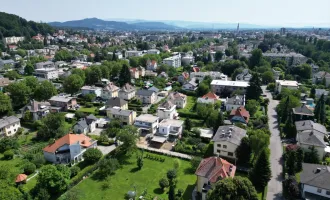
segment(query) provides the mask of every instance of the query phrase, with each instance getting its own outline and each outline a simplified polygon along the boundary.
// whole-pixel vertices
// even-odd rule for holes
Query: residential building
[[[151,90],[147,90],[139,89],[136,93],[136,98],[139,99],[140,99],[143,104],[154,104],[157,100],[157,96],[155,92]]]
[[[120,99],[129,100],[135,97],[136,93],[136,91],[135,87],[131,85],[128,83],[127,83],[119,90],[118,95],[118,96]]]
[[[167,80],[168,78],[168,74],[165,72],[161,72],[158,76],[158,78],[163,78]]]
[[[242,81],[249,82],[252,77],[252,74],[250,74],[248,69],[244,69],[242,73],[238,74],[236,77],[236,81]]]
[[[47,115],[51,110],[51,104],[48,102],[40,102],[33,100],[31,100],[28,104],[21,109],[22,116],[25,117],[25,115],[29,112],[33,121],[36,121],[41,119]]]
[[[279,80],[276,80],[275,91],[279,93],[281,93],[283,87],[284,88],[285,88],[293,90],[297,90],[299,87],[299,85],[297,81],[280,80]]]
[[[153,86],[148,89],[149,90],[155,92],[156,94],[160,92],[160,91],[157,87]]]
[[[152,71],[156,71],[157,67],[158,67],[157,62],[156,60],[151,60],[153,61],[149,60],[148,60],[146,64],[146,69]]]
[[[160,51],[156,49],[149,49],[148,51],[147,49],[147,54],[160,54]]]
[[[187,96],[181,93],[177,92],[173,92],[168,95],[168,100],[169,100],[175,104],[176,106],[176,108],[184,108],[186,106],[187,100]]]
[[[77,163],[83,160],[83,155],[87,149],[92,148],[96,148],[97,144],[97,141],[90,138],[84,134],[68,134],[53,142],[55,143],[53,143],[48,145],[43,149],[44,156],[46,160],[52,163],[62,163],[66,164],[71,163]]]
[[[0,69],[5,67],[6,66],[9,68],[14,68],[15,64],[15,61],[11,59],[5,60],[0,59]]]
[[[140,128],[141,131],[145,131],[149,133],[155,134],[156,133],[159,126],[159,117],[151,115],[152,114],[141,114],[141,115],[135,118],[135,122],[134,125],[139,128]]]
[[[217,131],[212,140],[214,143],[214,151],[213,149],[214,155],[216,155],[222,157],[227,157],[233,159],[237,159],[236,154],[235,155],[236,150],[240,144],[242,139],[248,135],[246,133],[247,131],[243,129],[236,126],[230,125],[226,125],[228,126],[220,126]]]
[[[303,104],[300,106],[292,109],[294,116],[295,120],[305,120],[312,119],[314,118],[314,114],[312,110],[307,106],[304,104]]]
[[[195,60],[194,56],[188,55],[186,55],[182,57],[181,60],[182,64],[184,65],[188,65],[193,64]]]
[[[224,91],[228,91],[231,92],[237,90],[241,90],[245,91],[249,84],[248,82],[238,81],[219,80],[218,80],[213,80],[211,83],[211,91],[214,93],[219,94]]]
[[[318,72],[313,75],[313,79],[312,80],[313,84],[318,84],[323,82],[324,80],[324,84],[327,86],[329,86],[330,84],[330,73],[328,72],[322,71],[320,71]]]
[[[97,97],[101,97],[102,95],[102,89],[101,87],[91,86],[84,86],[81,88],[81,92],[83,96],[87,95],[88,94],[92,94],[96,96]]]
[[[160,120],[165,119],[176,119],[178,116],[178,114],[176,110],[176,105],[169,100],[167,100],[159,105],[157,109],[157,116],[158,116]]]
[[[7,117],[4,117],[0,119],[0,138],[2,137],[6,137],[15,135],[18,130],[21,126],[20,121],[20,119],[15,116],[11,116]]]
[[[176,68],[181,67],[181,56],[182,55],[179,54],[175,55],[171,57],[163,59],[163,64],[165,64]]]
[[[187,83],[182,86],[182,89],[188,91],[193,91],[197,90],[198,86],[197,82],[196,84],[196,79],[194,78],[192,79]]]
[[[197,100],[198,104],[199,103],[213,104],[220,100],[219,96],[218,96],[212,92],[210,92],[206,94],[202,97],[199,97]]]
[[[173,136],[174,137],[178,138],[182,133],[184,121],[180,120],[170,119],[163,119],[159,124],[159,128],[158,135],[165,137]]]
[[[244,107],[245,105],[245,95],[236,95],[230,98],[227,97],[226,101],[225,105],[226,103],[226,111],[233,110],[238,108],[242,106]]]
[[[66,111],[70,109],[74,109],[77,105],[77,102],[75,97],[71,97],[68,95],[56,95],[58,96],[53,96],[52,98],[48,100],[51,105],[51,109],[55,109],[59,111]]]
[[[75,133],[81,134],[81,133],[85,134],[90,133],[95,131],[97,122],[99,119],[94,116],[95,115],[89,114],[91,115],[84,117],[86,118],[80,118],[80,119],[75,125],[73,128]]]
[[[292,52],[288,53],[263,53],[263,55],[265,58],[269,58],[270,60],[271,61],[279,59],[285,60],[287,62],[288,66],[295,66],[297,65],[307,63],[305,62],[309,59],[307,57],[303,56],[304,55],[297,53]]]
[[[111,98],[118,97],[119,87],[118,87],[112,82],[109,83],[102,88],[102,92],[101,97],[102,99],[107,100]]]
[[[119,109],[127,110],[128,108],[128,102],[118,97],[115,97],[111,98],[107,101],[106,106],[110,108],[117,107],[121,108]]]
[[[206,200],[207,199],[206,195],[209,190],[213,189],[214,184],[220,180],[227,178],[233,178],[235,175],[236,170],[236,166],[221,158],[217,157],[210,157],[202,160],[196,170],[195,174],[197,177],[197,192],[201,194],[202,200]]]
[[[195,78],[196,79],[200,82],[203,81],[206,76],[210,76],[212,80],[227,80],[227,75],[224,74],[220,72],[210,71],[206,72],[192,72],[190,73],[190,77],[191,79]]]
[[[35,68],[38,69],[44,69],[48,68],[53,69],[55,68],[55,66],[54,62],[48,61],[44,62],[40,62],[35,64]]]
[[[317,164],[303,163],[302,166],[302,171],[300,175],[301,191],[302,197],[305,199],[311,199],[315,200],[320,199],[318,200],[325,199],[330,199],[330,167],[328,166]]]
[[[186,72],[182,72],[182,74],[178,76],[178,82],[180,82],[182,84],[187,82],[189,78],[189,73]]]
[[[274,80],[279,80],[282,73],[281,71],[278,71],[272,68],[272,69]]]
[[[329,94],[329,91],[328,91],[324,89],[315,89],[315,96],[316,98],[320,98],[322,95],[323,94],[326,98]]]
[[[125,58],[127,59],[133,57],[139,57],[143,55],[143,52],[142,51],[138,51],[132,50],[134,51],[125,51]]]
[[[15,44],[16,44],[21,41],[24,41],[25,39],[25,37],[17,37],[13,36],[11,37],[7,37],[3,38],[4,45]]]
[[[3,91],[3,88],[9,85],[11,82],[9,79],[10,78],[0,78],[0,92]]]
[[[237,109],[233,109],[231,112],[229,117],[231,122],[234,123],[238,122],[239,123],[247,124],[249,121],[250,115],[248,111],[242,106],[238,107]]]
[[[130,72],[131,78],[135,79],[139,79],[140,75],[139,77],[139,72],[137,68],[130,68]]]
[[[145,72],[145,76],[148,77],[156,77],[157,75],[157,73],[150,70],[146,70]]]
[[[119,119],[123,125],[132,125],[134,123],[136,116],[136,112],[131,110],[124,110],[118,107],[111,107],[106,109],[107,115],[110,119]]]
[[[312,69],[312,74],[314,74],[318,72],[319,70],[319,66],[313,63],[311,64],[310,65]]]
[[[55,68],[38,68],[37,70],[36,68],[33,74],[37,77],[43,78],[49,80],[51,80],[59,78],[59,70],[58,70]]]

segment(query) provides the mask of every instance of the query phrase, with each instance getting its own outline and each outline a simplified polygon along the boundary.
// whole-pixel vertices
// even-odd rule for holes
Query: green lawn
[[[182,109],[178,109],[178,111],[187,112],[191,112],[193,108],[196,103],[196,97],[191,96],[187,96],[187,102],[186,106]]]
[[[35,176],[35,177],[29,180],[24,186],[27,190],[28,191],[32,190],[35,186],[37,182],[37,176]]]
[[[144,167],[140,170],[137,170],[136,161],[136,157],[133,155],[129,160],[127,164],[123,165],[121,169],[117,170],[115,175],[110,177],[110,188],[105,190],[102,189],[102,181],[96,180],[92,177],[86,179],[75,187],[81,194],[82,199],[124,199],[125,194],[130,190],[134,190],[134,186],[136,186],[138,197],[144,189],[147,189],[147,193],[153,197],[157,196],[167,200],[167,191],[163,192],[159,187],[158,182],[162,177],[166,177],[166,173],[169,169],[173,168],[174,158],[163,156],[165,160],[164,162],[155,161],[144,158]],[[180,167],[178,173],[178,178],[177,189],[184,189],[184,199],[191,199],[192,190],[195,188],[196,176],[189,171],[190,165],[189,161],[180,160]],[[144,153],[146,154],[154,155],[162,158],[162,156],[149,153]]]
[[[0,167],[3,166],[7,166],[11,173],[11,178],[13,181],[14,182],[17,175],[23,172],[22,168],[21,168],[25,162],[19,157],[15,156],[14,159],[10,160],[4,160],[3,155],[4,154],[0,154]]]
[[[87,113],[91,113],[94,114],[96,109],[97,109],[97,107],[93,107],[95,106],[89,108],[82,106],[79,108],[79,111]]]

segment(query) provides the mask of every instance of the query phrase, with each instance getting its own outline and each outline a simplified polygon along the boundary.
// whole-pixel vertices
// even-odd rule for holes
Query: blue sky
[[[264,25],[297,26],[312,25],[325,25],[330,26],[330,0],[232,0],[142,0],[57,0],[53,1],[39,0],[1,0],[0,7],[0,11],[16,14],[29,20],[49,22],[52,21],[64,21],[95,17],[102,19],[118,18],[133,19],[158,20],[179,20],[190,21],[211,22],[246,23]]]

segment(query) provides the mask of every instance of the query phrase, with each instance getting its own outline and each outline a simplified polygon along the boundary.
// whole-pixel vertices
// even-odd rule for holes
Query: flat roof
[[[151,141],[160,143],[164,143],[167,139],[167,138],[159,136],[153,136],[152,140]]]
[[[172,126],[179,127],[183,125],[184,121],[180,120],[170,119],[163,119],[159,124],[159,126]]]
[[[283,86],[298,86],[298,82],[296,81],[281,80],[276,80],[276,83],[278,83]]]
[[[200,137],[204,138],[208,138],[211,139],[213,136],[213,130],[208,128],[199,128],[201,135],[200,133]]]
[[[139,121],[148,122],[152,123],[159,119],[159,117],[149,114],[143,114],[141,115],[137,117],[136,117],[135,121]]]
[[[249,83],[247,82],[240,81],[236,81],[220,80],[213,80],[211,83],[211,85],[220,85],[225,86],[240,87],[248,87],[249,85]]]

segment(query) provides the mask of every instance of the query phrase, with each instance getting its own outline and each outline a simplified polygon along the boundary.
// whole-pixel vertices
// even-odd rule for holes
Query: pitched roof
[[[307,106],[303,104],[303,105],[292,109],[294,114],[299,115],[315,116],[314,115],[313,111],[311,111]]]
[[[121,107],[128,103],[128,102],[124,100],[119,98],[120,97],[113,97],[109,99],[106,104],[110,107]]]
[[[148,90],[156,92],[156,93],[159,92],[159,89],[154,86],[153,86],[148,89]]]
[[[117,107],[113,107],[115,108],[109,108],[105,110],[111,111],[110,112],[111,114],[123,116],[129,116],[135,111],[129,110],[124,110]]]
[[[215,93],[212,92],[210,92],[206,94],[201,98],[212,99],[216,100],[219,99],[219,95],[218,97]]]
[[[168,100],[166,101],[165,101],[158,106],[158,109],[160,109],[164,108],[168,110],[169,110],[174,106],[176,105],[171,102],[173,101]]]
[[[301,131],[308,130],[312,130],[317,131],[321,133],[326,134],[327,132],[326,128],[322,124],[316,123],[311,120],[306,120],[302,121],[296,121],[295,123],[296,129],[298,132]]]
[[[10,116],[8,117],[4,117],[1,119],[0,120],[0,129],[9,125],[10,125],[14,123],[20,122],[20,119],[15,116]]]
[[[118,88],[113,82],[111,82],[104,87],[103,88],[104,92],[105,90],[108,91],[113,91],[111,92],[119,90],[119,86]]]
[[[240,145],[242,138],[243,138],[247,135],[246,134],[247,131],[243,129],[236,126],[231,125],[228,125],[224,126],[220,126],[217,131],[212,140],[212,141],[216,142],[225,141],[232,143],[236,145]]]
[[[198,67],[194,67],[191,69],[195,72],[199,72],[200,70],[200,68]]]
[[[200,163],[195,173],[197,176],[201,176],[207,178],[211,183],[215,183],[219,180],[229,177],[234,177],[236,170],[236,166],[233,165],[227,161],[219,157],[208,157],[210,158],[203,159]]]
[[[18,174],[20,175],[17,175],[15,182],[18,183],[25,181],[27,179],[27,175],[23,174]]]
[[[181,99],[182,100],[186,98],[187,96],[184,94],[177,92],[171,92],[168,96],[168,98],[172,100],[177,99]]]
[[[300,176],[300,181],[301,183],[316,187],[325,189],[330,190],[330,167],[328,166],[327,166],[316,164],[303,163],[302,166],[303,170]]]
[[[230,98],[227,98],[226,103],[226,104],[237,105],[244,105],[245,101],[245,96],[243,95],[236,95]]]
[[[245,118],[246,122],[247,123],[248,123],[250,115],[248,111],[242,106],[238,107],[237,109],[233,109],[230,114],[230,117],[236,116],[240,116],[244,118]]]
[[[136,90],[134,86],[133,86],[128,83],[127,83],[121,88],[120,92],[131,92]]]
[[[136,94],[136,95],[145,96],[152,96],[155,92],[151,90],[147,90],[139,89]]]
[[[306,130],[302,132],[297,134],[297,139],[300,144],[304,144],[312,146],[316,146],[325,148],[326,147],[326,143],[324,141],[324,134],[320,133],[316,131],[310,130]]]
[[[52,144],[47,145],[43,150],[43,151],[51,153],[55,153],[57,149],[61,147],[66,144],[69,145],[76,144],[74,143],[79,143],[81,146],[86,148],[92,145],[95,141],[87,136],[83,134],[68,134],[62,137],[57,140]]]
[[[190,78],[189,77],[189,73],[185,72],[181,72],[183,73],[181,75],[186,79]]]

